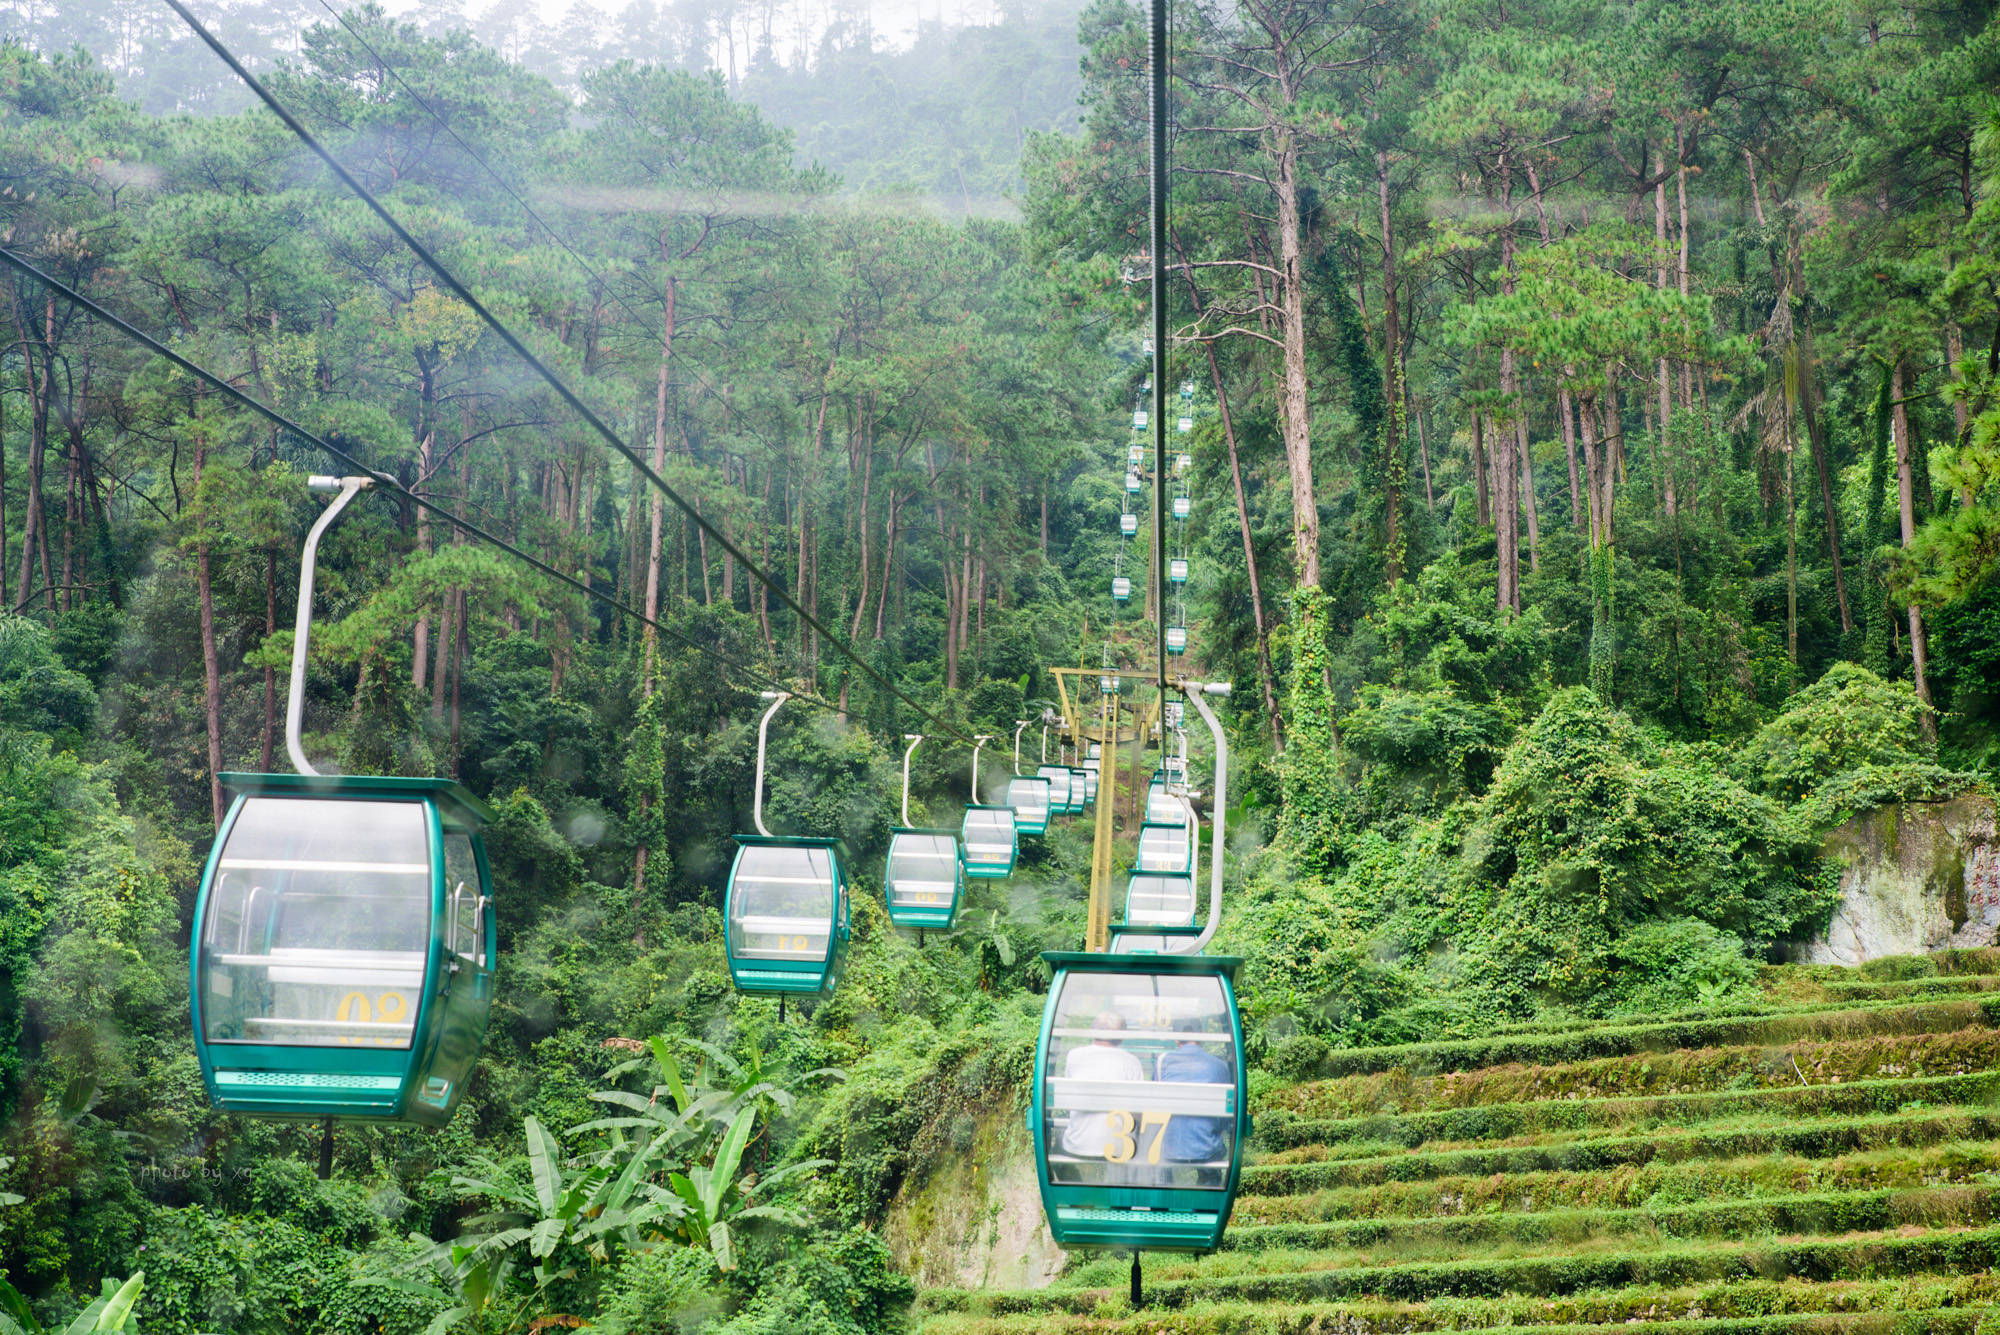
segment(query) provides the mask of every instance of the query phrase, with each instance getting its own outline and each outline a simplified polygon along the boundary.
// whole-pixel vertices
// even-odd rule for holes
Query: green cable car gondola
[[[1185,823],[1190,819],[1189,814],[1177,797],[1168,791],[1164,784],[1156,783],[1149,788],[1143,821],[1147,825]]]
[[[332,521],[372,479],[312,477],[309,488],[339,493],[311,527],[303,552],[284,740],[297,774],[220,774],[218,780],[235,795],[204,869],[196,902],[190,963],[191,1007],[196,1053],[208,1097],[216,1107],[277,1118],[356,1119],[441,1126],[451,1118],[477,1063],[492,1001],[495,937],[490,870],[479,833],[494,813],[458,783],[444,779],[319,775],[303,753],[301,726],[317,546]]]
[[[236,795],[208,860],[196,908],[191,995],[198,1059],[211,1102],[220,1108],[275,1117],[369,1119],[440,1126],[450,1120],[478,1058],[492,1000],[495,944],[489,869],[479,833],[494,813],[453,780],[351,776],[223,774],[220,781]]]
[[[1082,810],[1080,799],[1073,803],[1071,787],[1072,773],[1067,766],[1055,764],[1042,764],[1036,772],[1049,783],[1049,808],[1052,813],[1066,814]]]
[[[1071,791],[1071,810],[1080,813],[1085,810],[1094,802],[1097,788],[1097,779],[1095,771],[1081,766],[1071,766],[1070,770],[1072,778]]]
[[[1181,875],[1192,875],[1192,834],[1184,817],[1164,822],[1141,823],[1134,871]]]
[[[1017,834],[1036,836],[1044,835],[1054,808],[1049,781],[1039,774],[1028,775],[1021,772],[1020,737],[1027,725],[1026,719],[1017,722],[1014,738],[1014,773],[1009,779],[1006,804],[1015,811]]]
[[[1052,807],[1049,781],[1038,775],[1016,775],[1008,781],[1007,804],[1015,813],[1017,832],[1022,835],[1039,836],[1046,832]]]
[[[961,828],[968,876],[979,879],[998,879],[1011,875],[1018,853],[1018,832],[1014,808],[1004,805],[984,805],[979,802],[978,754],[991,735],[980,735],[976,740],[972,765],[971,794],[973,801],[966,806]]]
[[[1140,929],[1151,931],[1192,926],[1197,908],[1197,892],[1193,874],[1136,872],[1129,877],[1121,930]]]
[[[903,766],[902,825],[893,828],[884,870],[884,894],[890,922],[900,927],[952,928],[964,894],[965,856],[959,830],[912,827],[909,812],[909,778],[911,757],[922,734],[905,735],[909,743]]]
[[[838,839],[772,836],[762,821],[761,808],[769,722],[790,694],[766,692],[772,703],[760,721],[753,815],[758,835],[740,835],[725,894],[725,951],[733,985],[741,992],[757,995],[825,995],[834,990],[851,935],[849,904]]]
[[[1066,1248],[1109,1247],[1201,1253],[1217,1248],[1230,1215],[1249,1133],[1241,1025],[1231,981],[1241,961],[1233,957],[1051,952],[1042,955],[1054,971],[1039,1037],[1032,1100],[1027,1114],[1047,1221],[1056,1244]]]

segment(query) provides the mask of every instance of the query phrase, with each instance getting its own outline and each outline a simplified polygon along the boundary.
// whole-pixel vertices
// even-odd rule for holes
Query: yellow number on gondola
[[[1134,1123],[1131,1113],[1123,1111],[1114,1111],[1107,1114],[1105,1146],[1103,1150],[1103,1158],[1114,1163],[1125,1163],[1131,1161],[1137,1153],[1137,1145],[1133,1135]]]
[[[1106,1114],[1106,1143],[1102,1152],[1106,1160],[1115,1163],[1132,1162],[1139,1155],[1139,1137],[1152,1133],[1145,1144],[1146,1163],[1157,1166],[1161,1161],[1165,1133],[1171,1121],[1172,1113],[1147,1111],[1140,1113],[1136,1121],[1132,1112],[1114,1111]]]
[[[341,1023],[365,1025],[373,1020],[373,1012],[368,999],[362,992],[349,992],[341,1001],[335,1018]],[[355,1035],[342,1035],[337,1040],[342,1044],[352,1044],[361,1040]]]
[[[402,993],[392,991],[383,993],[376,1001],[379,1018],[383,1023],[400,1024],[408,1018],[408,1000]],[[395,1046],[398,1040],[390,1035],[375,1039],[377,1045],[388,1046]]]
[[[797,935],[792,938],[791,950],[800,953],[811,953],[810,937],[803,935]]]

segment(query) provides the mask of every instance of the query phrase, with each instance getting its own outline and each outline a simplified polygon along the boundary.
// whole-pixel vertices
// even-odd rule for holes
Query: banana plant
[[[44,1327],[34,1315],[23,1297],[5,1279],[0,1279],[0,1335],[122,1335],[129,1330],[133,1310],[143,1289],[144,1272],[140,1270],[124,1281],[108,1278],[103,1281],[102,1295],[87,1306],[77,1317],[57,1331]]]
[[[797,1227],[807,1222],[802,1214],[782,1206],[753,1204],[754,1192],[775,1187],[792,1178],[829,1165],[830,1160],[810,1160],[784,1166],[759,1178],[739,1172],[759,1112],[753,1105],[739,1110],[723,1137],[710,1164],[669,1174],[668,1183],[683,1205],[678,1228],[689,1244],[709,1250],[722,1271],[735,1270],[734,1227],[751,1219],[765,1219]]]
[[[581,1160],[568,1159],[559,1140],[532,1115],[524,1120],[528,1172],[524,1181],[516,1161],[504,1163],[479,1155],[468,1173],[453,1176],[453,1186],[461,1196],[492,1202],[495,1207],[466,1220],[467,1232],[451,1243],[427,1244],[410,1264],[391,1274],[366,1276],[361,1281],[429,1295],[454,1304],[434,1321],[428,1335],[435,1335],[518,1291],[517,1277],[524,1277],[535,1294],[574,1274],[569,1263],[577,1249],[599,1265],[611,1261],[616,1250],[638,1250],[651,1237],[674,1231],[683,1208],[680,1198],[651,1180],[673,1140],[665,1135],[642,1138],[621,1157],[608,1152]]]

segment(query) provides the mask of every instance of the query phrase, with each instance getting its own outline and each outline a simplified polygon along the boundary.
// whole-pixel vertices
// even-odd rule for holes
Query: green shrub
[[[1739,766],[1744,778],[1760,791],[1790,799],[1803,798],[1834,775],[1863,766],[1896,766],[1933,760],[1936,747],[1925,740],[1922,729],[1923,707],[1908,682],[1889,682],[1855,663],[1837,661],[1814,683],[1792,696],[1784,713],[1761,727],[1740,752]]]
[[[1697,919],[1756,947],[1799,930],[1829,912],[1838,892],[1805,832],[1778,807],[1719,774],[1696,753],[1652,746],[1623,715],[1608,710],[1586,689],[1560,691],[1512,747],[1464,835],[1467,883],[1458,891],[1456,908],[1469,922],[1459,933],[1467,980],[1514,1014],[1529,1015],[1551,1000],[1600,1007],[1617,983],[1619,941],[1642,924],[1663,919]]]
[[[607,1335],[677,1335],[697,1329],[720,1312],[723,1298],[714,1286],[716,1272],[712,1256],[706,1249],[664,1244],[636,1254],[619,1267],[605,1295],[603,1311],[585,1329]]]
[[[1699,919],[1676,919],[1641,925],[1621,935],[1611,948],[1613,974],[1608,1009],[1614,1013],[1654,1016],[1699,1006],[1720,1007],[1754,992],[1757,968],[1744,957],[1741,940]]]

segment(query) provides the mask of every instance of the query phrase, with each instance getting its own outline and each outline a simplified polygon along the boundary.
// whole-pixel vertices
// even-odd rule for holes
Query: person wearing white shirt
[[[1139,1058],[1121,1047],[1122,1040],[1111,1035],[1126,1028],[1123,1016],[1107,1010],[1095,1018],[1091,1029],[1104,1034],[1088,1044],[1071,1050],[1065,1059],[1064,1074],[1066,1078],[1102,1082],[1141,1082],[1147,1078]],[[1062,1137],[1062,1147],[1065,1153],[1079,1158],[1103,1160],[1110,1138],[1107,1112],[1072,1112]]]

